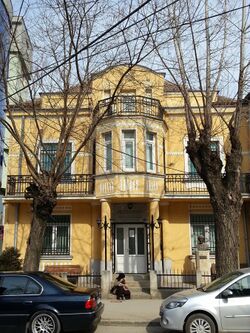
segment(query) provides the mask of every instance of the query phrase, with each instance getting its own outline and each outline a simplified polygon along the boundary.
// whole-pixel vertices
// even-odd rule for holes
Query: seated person
[[[117,299],[130,299],[130,292],[126,284],[125,278],[125,274],[124,273],[120,273],[116,279],[116,281],[115,286],[111,289],[115,290],[115,292]]]

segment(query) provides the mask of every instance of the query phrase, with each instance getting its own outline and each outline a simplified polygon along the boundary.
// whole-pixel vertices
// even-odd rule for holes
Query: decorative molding
[[[166,152],[166,155],[171,156],[183,156],[183,152]]]
[[[113,181],[109,181],[104,183],[99,184],[99,192],[102,193],[106,194],[107,193],[113,193],[114,191],[114,186]]]
[[[128,179],[124,178],[126,179],[120,179],[120,191],[126,192],[129,191],[138,191],[138,180],[136,179]]]
[[[59,206],[61,205],[57,206],[54,208],[54,212],[59,211],[72,211],[72,206],[68,206],[64,205],[66,206]]]
[[[190,204],[189,206],[189,210],[207,210],[211,211],[212,209],[211,205],[209,204]]]
[[[169,206],[170,204],[171,203],[167,202],[160,201],[159,206]]]

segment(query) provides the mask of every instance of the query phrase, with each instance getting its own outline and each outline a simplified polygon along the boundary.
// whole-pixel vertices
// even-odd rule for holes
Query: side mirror
[[[233,296],[233,292],[229,289],[227,289],[223,291],[221,295],[222,295],[223,298],[227,298]]]

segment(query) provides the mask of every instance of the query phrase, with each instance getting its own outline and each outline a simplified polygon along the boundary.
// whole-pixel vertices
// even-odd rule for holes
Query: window
[[[148,132],[146,134],[146,170],[149,172],[154,172],[155,170],[155,137],[154,133]]]
[[[239,280],[230,286],[231,287],[227,288],[233,292],[233,295],[229,297],[249,297],[250,295],[250,276],[247,276]]]
[[[41,286],[38,284],[32,279],[26,276],[5,276],[3,279],[0,289],[0,295],[10,295],[35,294],[40,294],[41,292]]]
[[[188,173],[192,175],[197,175],[197,171],[194,165],[188,156]],[[218,153],[220,152],[219,147],[219,141],[212,141],[210,145],[211,150],[215,152],[217,151]]]
[[[50,171],[54,161],[57,151],[58,144],[56,143],[44,143],[42,147],[41,148],[41,168],[46,171]],[[67,167],[70,163],[72,152],[72,143],[68,143],[67,146],[65,159],[63,168],[66,169]],[[71,167],[69,167],[66,171],[64,175],[65,176],[67,176],[71,174]]]
[[[117,231],[117,255],[121,254],[122,256],[124,253],[124,228],[119,228],[118,226]]]
[[[136,104],[135,94],[131,92],[132,93],[127,93],[126,96],[122,96],[123,113],[124,112],[129,112],[127,113],[131,112],[131,113],[135,112],[135,102]]]
[[[123,166],[124,170],[130,171],[134,171],[135,169],[135,131],[133,130],[129,130],[127,131],[123,131]]]
[[[112,169],[112,133],[110,132],[104,134],[104,159],[105,171],[111,171]]]
[[[47,222],[44,239],[42,251],[42,255],[70,255],[70,215],[53,215],[50,221]]]
[[[190,216],[191,230],[192,252],[194,254],[195,254],[197,246],[197,237],[201,235],[205,237],[205,242],[208,243],[210,252],[211,254],[215,254],[215,232],[214,215],[212,214],[191,214]]]
[[[103,91],[103,95],[104,99],[107,99],[111,97],[111,90],[110,89],[106,89]]]

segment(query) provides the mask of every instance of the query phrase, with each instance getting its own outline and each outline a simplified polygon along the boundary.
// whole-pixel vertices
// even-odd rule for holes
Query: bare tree
[[[13,107],[7,104],[8,121],[2,121],[20,148],[21,165],[23,160],[32,179],[24,197],[32,200],[33,217],[24,262],[24,269],[31,271],[38,269],[46,224],[52,213],[57,203],[57,188],[65,173],[80,153],[87,150],[97,125],[110,107],[122,81],[133,67],[145,57],[145,53],[152,52],[146,49],[148,37],[137,35],[137,39],[141,38],[141,42],[134,43],[135,38],[131,36],[131,29],[136,23],[136,18],[140,9],[150,2],[149,0],[136,6],[130,2],[129,10],[119,15],[118,23],[108,25],[105,19],[108,14],[114,13],[114,8],[109,7],[109,2],[94,0],[87,1],[79,0],[44,0],[39,3],[42,10],[42,18],[37,35],[43,38],[35,45],[37,51],[34,62],[33,84],[26,85],[30,92],[31,99],[30,103],[19,103]],[[126,50],[127,68],[121,75],[109,103],[103,113],[98,112],[98,102],[92,99],[90,92],[92,87],[93,73],[97,72],[108,65],[113,65],[120,61]],[[37,90],[43,91],[43,96],[47,102],[44,108],[36,97]],[[52,132],[56,141],[52,152],[46,143]],[[66,155],[71,141],[75,142],[75,149],[70,158]],[[44,153],[49,162],[49,168],[45,166],[40,156],[40,150]],[[29,127],[24,128],[21,122],[24,117],[31,119]],[[115,50],[116,62],[112,50]],[[17,112],[21,117],[16,117]]]
[[[241,214],[242,201],[240,185],[240,180],[242,157],[242,151],[239,133],[244,109],[243,100],[244,88],[247,78],[247,67],[249,63],[249,55],[245,54],[246,42],[246,37],[249,32],[249,17],[245,16],[246,6],[245,0],[241,4],[237,2],[237,8],[233,1],[185,0],[180,4],[170,7],[165,14],[158,15],[157,22],[159,27],[163,26],[165,21],[168,27],[163,33],[151,36],[155,46],[161,44],[156,50],[159,61],[170,77],[178,86],[184,101],[188,143],[186,149],[193,164],[206,185],[210,196],[210,201],[214,212],[216,228],[216,268],[218,276],[238,268],[239,264],[239,222]],[[219,116],[227,133],[228,147],[224,146],[225,152],[225,159],[224,166],[218,149],[214,149],[212,142],[213,138],[223,129],[215,123]],[[231,98],[225,98],[223,104],[227,107],[219,107],[214,103],[219,89],[231,94]],[[163,46],[163,41],[169,33],[174,41]],[[201,101],[198,96],[197,89],[201,94]]]

